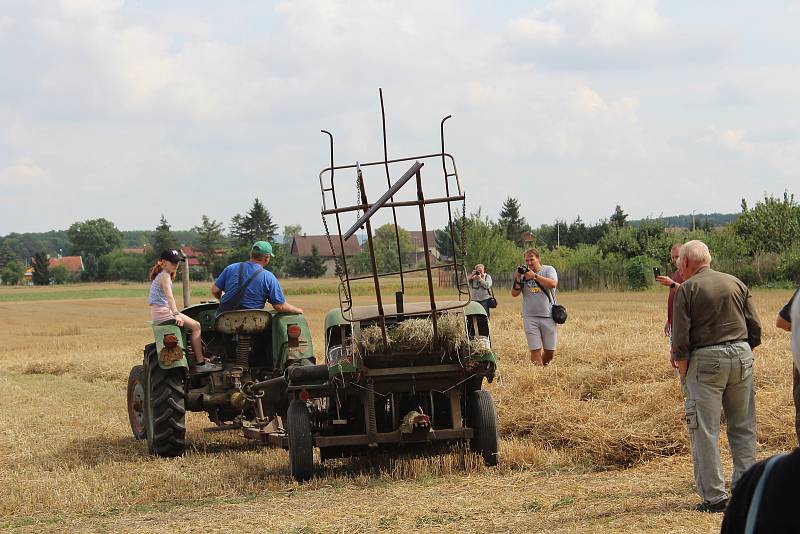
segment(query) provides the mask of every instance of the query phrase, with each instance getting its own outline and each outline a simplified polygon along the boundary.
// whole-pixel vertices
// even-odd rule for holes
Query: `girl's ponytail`
[[[151,268],[148,276],[150,281],[154,280],[158,274],[163,270],[163,264],[164,260],[159,259]]]

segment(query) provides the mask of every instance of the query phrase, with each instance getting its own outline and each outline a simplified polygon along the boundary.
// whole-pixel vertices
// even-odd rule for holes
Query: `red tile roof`
[[[188,265],[191,267],[200,265],[199,256],[199,252],[190,247],[186,245],[180,246],[180,250],[188,259]]]
[[[67,268],[70,272],[75,273],[83,271],[84,268],[81,256],[62,256],[61,258],[55,257],[49,259],[49,268],[52,269],[57,266],[62,265]],[[36,262],[32,257],[31,263],[32,265]]]

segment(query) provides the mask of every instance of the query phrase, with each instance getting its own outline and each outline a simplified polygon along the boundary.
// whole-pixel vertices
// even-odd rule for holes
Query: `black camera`
[[[517,269],[517,273],[521,275],[523,275],[529,271],[530,270],[527,265],[522,265],[524,266],[518,266]]]

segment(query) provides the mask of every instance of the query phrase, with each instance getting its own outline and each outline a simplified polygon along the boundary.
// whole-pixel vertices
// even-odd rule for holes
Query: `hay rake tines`
[[[446,116],[440,123],[441,152],[401,158],[389,159],[387,148],[385,114],[381,90],[380,94],[384,151],[383,160],[337,166],[334,162],[334,143],[333,134],[326,130],[321,131],[329,137],[330,153],[330,166],[322,170],[319,175],[322,203],[321,214],[340,280],[339,297],[342,314],[349,321],[353,320],[352,281],[372,278],[377,306],[374,314],[369,317],[359,316],[358,320],[377,320],[384,325],[386,316],[401,316],[403,312],[402,298],[405,292],[407,274],[425,271],[427,280],[428,310],[434,318],[437,310],[432,277],[432,270],[451,269],[456,273],[456,288],[460,301],[463,296],[468,296],[463,258],[463,236],[461,247],[457,247],[456,228],[453,218],[452,202],[464,202],[465,197],[461,189],[454,157],[445,152],[444,124],[451,116]],[[418,207],[423,247],[425,251],[425,267],[404,269],[401,250],[396,207]],[[371,219],[380,209],[391,208],[394,225],[399,270],[391,272],[379,272],[376,260],[372,231]],[[448,217],[447,228],[453,255],[446,262],[433,264],[428,251],[431,244],[428,239],[425,207],[433,204],[446,204]],[[346,240],[352,238],[360,227],[367,231],[366,245],[369,252],[371,273],[363,275],[351,275],[344,251]],[[427,160],[440,159],[445,187],[445,197],[426,198],[423,191],[421,170]],[[367,198],[363,169],[379,165],[384,167],[388,188],[375,202],[370,202]],[[358,201],[351,205],[341,205],[337,196],[336,173],[348,170],[355,170]],[[399,275],[400,287],[393,312],[388,314],[381,289],[380,278]],[[414,177],[416,184],[416,200],[396,200],[395,196]],[[393,183],[389,165],[412,163],[403,175]],[[346,231],[342,231],[342,214],[363,212]],[[334,216],[336,224],[338,247],[334,243],[327,221],[327,216]]]

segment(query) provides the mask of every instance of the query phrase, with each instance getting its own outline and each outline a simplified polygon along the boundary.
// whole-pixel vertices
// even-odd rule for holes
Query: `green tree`
[[[498,223],[505,238],[520,247],[523,246],[523,233],[530,231],[530,227],[525,220],[520,214],[520,205],[516,198],[508,197],[502,206]]]
[[[81,273],[80,276],[81,281],[85,282],[94,281],[98,281],[98,262],[97,257],[92,254],[89,254],[83,257],[84,269]]]
[[[278,226],[273,223],[271,215],[260,200],[255,198],[252,206],[244,216],[237,214],[232,218],[230,226],[230,237],[235,248],[245,248],[249,249],[253,242],[260,240],[274,241],[275,236],[278,230]]]
[[[283,243],[286,247],[289,252],[291,249],[292,242],[296,236],[302,234],[302,226],[298,224],[294,225],[285,225],[283,232]]]
[[[748,209],[744,198],[742,202],[742,212],[733,224],[737,234],[746,242],[751,253],[759,253],[770,252],[780,254],[789,249],[800,240],[800,206],[788,192],[784,192],[783,199],[765,195],[763,202],[759,201],[752,209]]]
[[[49,285],[51,278],[48,254],[44,251],[39,251],[34,254],[33,261],[33,274],[32,278],[34,285]]]
[[[348,274],[363,274],[371,271],[371,264],[369,251],[367,247],[364,247],[361,252],[352,257],[347,263],[348,269]]]
[[[9,262],[17,260],[17,256],[16,255],[11,247],[10,241],[7,238],[0,247],[0,270],[2,270]]]
[[[615,212],[610,216],[609,222],[612,226],[618,228],[624,228],[627,224],[627,219],[628,215],[624,213],[620,205],[616,205]]]
[[[628,288],[634,290],[643,290],[647,288],[653,278],[652,268],[657,264],[653,259],[646,256],[636,256],[625,261],[625,269],[627,280]]]
[[[636,235],[636,229],[630,226],[619,227],[612,223],[608,231],[597,243],[604,255],[611,254],[618,254],[625,258],[631,258],[641,254],[641,247]]]
[[[56,265],[51,271],[51,278],[54,284],[62,285],[68,282],[71,278],[71,274],[69,270],[63,265]]]
[[[162,213],[159,225],[150,236],[150,249],[151,259],[157,259],[163,250],[177,249],[178,245],[176,238],[171,231],[171,227],[168,222],[165,216]]]
[[[22,283],[25,270],[25,266],[17,260],[13,260],[6,263],[0,271],[0,276],[4,285],[17,285]]]
[[[102,218],[73,223],[67,231],[68,238],[71,245],[71,252],[76,255],[94,255],[98,257],[108,253],[115,249],[120,247],[122,243],[122,235],[112,222]]]
[[[488,273],[506,271],[511,271],[522,262],[522,250],[513,242],[507,239],[503,228],[499,225],[482,216],[479,210],[468,218],[465,232],[466,250],[465,266],[468,271],[478,263],[484,264]]]
[[[303,272],[305,277],[315,278],[325,275],[327,271],[327,267],[324,260],[320,255],[316,246],[312,245],[312,255],[302,259],[303,265]]]
[[[215,220],[210,220],[206,215],[202,215],[202,220],[201,225],[193,228],[198,234],[198,240],[197,249],[199,253],[199,260],[201,264],[207,272],[211,273],[215,258],[217,258],[217,251],[223,247],[225,243],[225,239],[223,233],[224,228],[222,223]]]
[[[104,257],[108,264],[107,270],[105,278],[108,280],[116,280],[146,282],[150,264],[148,260],[143,254],[128,254],[121,251],[115,251]]]
[[[400,260],[402,260],[402,265],[406,266],[410,265],[410,257],[414,250],[410,234],[407,230],[399,227],[396,237],[394,224],[389,223],[379,227],[375,231],[373,242],[375,250],[375,257],[379,272],[395,272],[400,270]],[[400,259],[398,258],[397,249],[397,237],[399,237],[400,245]]]
[[[463,217],[458,217],[453,223],[452,240],[450,229],[447,227],[435,230],[435,245],[437,250],[441,257],[451,259],[453,258],[453,243],[455,243],[456,252],[455,256],[460,260],[462,253],[462,235],[466,230],[466,223]]]

